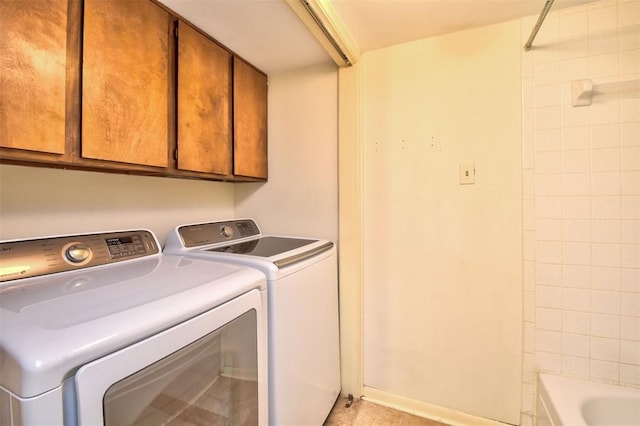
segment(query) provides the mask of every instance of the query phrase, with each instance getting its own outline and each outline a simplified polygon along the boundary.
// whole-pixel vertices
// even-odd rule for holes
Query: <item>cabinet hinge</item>
[[[178,39],[178,21],[175,21],[174,24],[173,32],[174,38]]]
[[[178,161],[178,150],[176,147],[174,150],[173,156],[175,161]]]

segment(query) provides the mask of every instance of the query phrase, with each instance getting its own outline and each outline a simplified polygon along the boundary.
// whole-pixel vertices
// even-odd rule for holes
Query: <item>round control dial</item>
[[[75,264],[81,264],[89,260],[92,254],[92,250],[88,245],[84,244],[76,243],[78,244],[73,244],[66,248],[64,253],[65,257],[70,263]]]
[[[225,225],[220,228],[220,234],[225,237],[227,238],[231,238],[233,236],[234,232],[233,228],[231,226]]]

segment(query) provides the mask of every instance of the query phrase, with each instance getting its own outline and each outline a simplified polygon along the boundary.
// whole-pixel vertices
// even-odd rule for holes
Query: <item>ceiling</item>
[[[333,62],[328,55],[284,0],[158,0],[269,75],[275,73],[297,68]],[[506,21],[530,15],[538,16],[546,0],[332,0],[332,4],[344,26],[362,52],[419,39]],[[594,0],[555,0],[551,10],[583,4]]]

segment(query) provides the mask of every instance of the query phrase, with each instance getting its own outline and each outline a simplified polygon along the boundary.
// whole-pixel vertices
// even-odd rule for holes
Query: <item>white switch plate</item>
[[[475,184],[475,163],[460,163],[459,174],[459,184]]]

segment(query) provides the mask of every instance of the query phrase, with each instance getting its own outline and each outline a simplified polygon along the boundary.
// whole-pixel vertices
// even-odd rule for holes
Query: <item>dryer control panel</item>
[[[17,241],[0,242],[0,282],[20,279],[102,265],[158,254],[160,252],[158,243],[154,235],[150,231],[144,230],[65,236]]]

